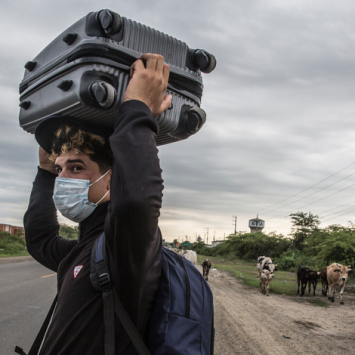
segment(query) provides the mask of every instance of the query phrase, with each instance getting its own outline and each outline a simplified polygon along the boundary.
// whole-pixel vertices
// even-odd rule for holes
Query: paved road
[[[56,293],[56,277],[53,271],[47,269],[34,261],[26,261],[24,262],[8,263],[0,265],[0,355],[15,355],[14,351],[15,345],[21,346],[27,353],[51,305]]]

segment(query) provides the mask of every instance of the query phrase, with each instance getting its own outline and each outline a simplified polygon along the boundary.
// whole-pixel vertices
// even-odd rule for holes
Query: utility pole
[[[234,220],[234,234],[236,234],[237,224],[237,216],[232,216],[232,217]]]
[[[209,228],[203,228],[205,234],[206,231],[207,237],[207,243],[205,244],[208,244],[208,240]]]
[[[214,234],[213,241],[215,241],[215,232],[217,231],[214,231]]]

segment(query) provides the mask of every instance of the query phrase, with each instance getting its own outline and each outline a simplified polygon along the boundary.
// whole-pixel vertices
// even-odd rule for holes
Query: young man
[[[148,323],[161,271],[160,255],[162,244],[161,234],[158,225],[159,210],[161,206],[163,185],[155,141],[158,125],[154,118],[170,106],[171,96],[164,97],[169,75],[169,66],[165,64],[162,56],[146,54],[132,65],[130,82],[127,88],[114,130],[108,141],[108,133],[102,133],[100,128],[78,124],[71,118],[50,118],[42,122],[37,128],[35,135],[40,145],[40,164],[31,195],[29,207],[24,218],[27,247],[31,255],[43,265],[58,273],[58,300],[39,352],[40,355],[104,354],[104,324],[102,296],[100,292],[95,291],[90,281],[90,263],[93,244],[101,233],[105,232],[112,283],[129,315],[142,337],[146,339]],[[71,241],[61,238],[58,234],[59,229],[56,207],[62,214],[79,223],[79,241]],[[116,316],[115,321],[115,354],[135,354],[130,340]]]

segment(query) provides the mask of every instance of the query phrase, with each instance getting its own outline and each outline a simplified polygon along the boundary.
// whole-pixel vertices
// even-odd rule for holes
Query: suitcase
[[[89,13],[62,33],[31,61],[25,64],[25,74],[20,86],[20,112],[19,116],[20,126],[27,132],[34,133],[36,126],[47,117],[54,115],[67,115],[87,123],[98,124],[112,129],[117,118],[119,107],[123,100],[124,93],[130,79],[129,73],[131,64],[144,53],[155,53],[163,55],[166,63],[170,65],[170,74],[167,93],[172,94],[172,103],[166,111],[156,118],[159,125],[159,133],[156,139],[158,146],[185,139],[199,131],[206,120],[206,114],[200,107],[203,88],[201,72],[210,73],[216,66],[215,57],[206,51],[190,49],[185,43],[156,30],[121,16],[109,10]]]

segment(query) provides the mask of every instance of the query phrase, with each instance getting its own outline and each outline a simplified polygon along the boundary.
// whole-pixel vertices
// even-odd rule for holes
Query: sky
[[[0,0],[0,41],[1,45],[0,58],[0,223],[21,226],[38,164],[38,148],[33,135],[23,131],[18,122],[19,102],[18,86],[24,74],[24,64],[35,57],[45,46],[68,27],[88,13],[106,8],[184,41],[191,48],[202,48],[213,54],[217,60],[217,67],[211,74],[203,74],[204,90],[201,107],[207,112],[207,122],[198,133],[187,140],[159,147],[159,152],[165,189],[159,225],[166,241],[190,239],[193,243],[199,234],[207,243],[207,229],[209,241],[223,239],[235,231],[234,217],[237,217],[237,231],[248,231],[248,220],[257,216],[265,221],[264,233],[275,231],[286,236],[291,232],[290,214],[298,211],[311,212],[320,216],[321,228],[333,224],[348,225],[349,221],[355,222],[355,143],[354,139],[355,91],[355,5],[354,1],[252,0],[245,1],[209,0],[150,1],[134,0],[125,2],[111,1],[50,0],[14,1]],[[72,223],[60,216],[61,223]]]

